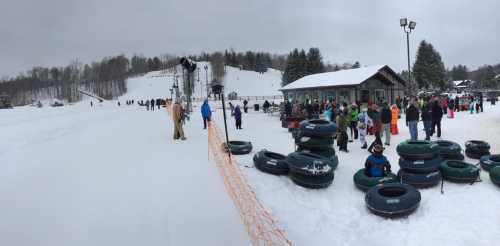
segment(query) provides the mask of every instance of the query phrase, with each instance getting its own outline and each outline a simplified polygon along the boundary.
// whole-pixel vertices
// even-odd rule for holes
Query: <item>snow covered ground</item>
[[[0,229],[0,245],[210,245],[249,245],[249,239],[238,213],[226,192],[222,181],[214,164],[207,161],[207,147],[206,134],[189,135],[191,141],[173,143],[171,121],[165,110],[148,112],[137,106],[119,107],[113,102],[105,103],[100,107],[90,108],[88,101],[76,105],[57,108],[45,108],[22,107],[9,110],[0,110]],[[202,151],[193,155],[193,151]]]
[[[487,172],[481,172],[482,182],[471,185],[445,182],[443,195],[438,187],[422,190],[422,199],[420,207],[416,212],[407,218],[394,220],[384,219],[371,214],[365,207],[364,194],[355,188],[352,179],[355,172],[363,167],[368,151],[362,150],[359,142],[349,143],[350,154],[341,152],[339,156],[340,161],[332,186],[323,190],[310,190],[294,185],[288,177],[277,177],[259,172],[257,169],[242,166],[253,167],[252,155],[237,157],[239,163],[246,172],[253,187],[263,203],[280,222],[289,238],[296,245],[445,245],[453,246],[460,245],[492,245],[500,240],[500,195],[500,189],[492,184]],[[278,116],[271,116],[253,111],[243,116],[243,130],[236,132],[233,118],[229,124],[229,139],[251,141],[256,152],[263,148],[280,153],[287,154],[295,150],[291,134],[281,127]],[[486,102],[485,113],[471,115],[467,112],[458,113],[455,119],[443,119],[443,139],[455,141],[463,145],[467,140],[474,139],[484,140],[490,143],[493,153],[500,153],[500,106],[492,107]],[[385,152],[395,172],[399,169],[396,145],[410,136],[404,121],[400,119],[399,123],[400,135],[392,136],[391,145]],[[217,119],[222,126],[221,113],[216,113]],[[425,132],[419,131],[420,139]],[[466,159],[475,164],[476,160]],[[373,142],[373,136],[368,140]]]
[[[148,112],[138,106],[124,106],[123,100],[168,97],[172,79],[157,72],[128,80],[128,93],[120,98],[123,106],[119,107],[112,101],[90,109],[88,101],[58,108],[19,107],[12,110],[0,110],[0,241],[0,245],[249,245],[249,239],[240,217],[226,191],[214,163],[207,160],[207,134],[203,129],[198,106],[185,128],[187,141],[176,142],[172,141],[172,123],[165,111]],[[252,155],[238,156],[237,159],[258,197],[277,219],[294,245],[451,245],[493,245],[500,240],[500,202],[499,189],[492,184],[486,172],[481,172],[482,182],[471,185],[461,185],[445,182],[445,193],[441,195],[439,187],[423,190],[420,209],[406,219],[388,220],[370,214],[365,207],[364,194],[354,187],[352,176],[363,164],[369,153],[360,149],[359,142],[349,143],[350,154],[339,153],[340,162],[333,185],[323,190],[310,190],[295,186],[289,178],[267,175],[253,168]],[[231,139],[253,141],[254,153],[263,148],[285,154],[295,150],[291,134],[281,127],[278,116],[251,111],[243,116],[243,130],[236,132],[233,118],[229,119],[229,135]],[[480,139],[490,142],[493,153],[500,153],[500,107],[491,107],[486,103],[485,112],[480,114],[458,113],[456,119],[443,119],[443,138],[463,144],[470,139]],[[241,81],[234,88],[252,95],[274,95],[274,85],[261,90],[244,89],[249,80],[267,84],[265,77],[253,72],[248,72],[230,68],[226,77],[227,81]],[[402,119],[399,126],[400,134],[392,137],[392,144],[385,152],[392,164],[394,172],[398,170],[396,144],[410,137]],[[223,129],[220,102],[211,102],[217,124]]]

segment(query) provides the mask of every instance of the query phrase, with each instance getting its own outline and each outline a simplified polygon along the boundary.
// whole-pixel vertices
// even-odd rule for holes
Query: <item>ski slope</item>
[[[281,87],[281,71],[269,68],[266,73],[261,74],[256,72],[241,70],[238,68],[226,66],[226,74],[223,83],[225,87],[225,94],[235,91],[240,96],[274,96],[283,94],[279,90]],[[174,83],[175,74],[178,74],[179,87],[182,93],[182,71],[180,65],[175,67],[176,71],[172,70],[168,70],[151,72],[141,76],[129,78],[127,82],[127,94],[121,97],[122,99],[133,98],[161,98],[170,97],[170,89]],[[195,77],[193,97],[202,98],[206,97],[206,74],[203,68],[206,64],[208,67],[208,79],[210,82],[211,76],[211,65],[207,62],[198,62],[197,65],[200,69],[200,80],[198,80],[198,73],[195,71]]]
[[[208,161],[206,134],[193,135],[187,126],[188,142],[173,142],[171,120],[165,110],[149,112],[138,106],[118,107],[116,102],[106,102],[92,109],[87,101],[75,105],[56,108],[46,107],[39,109],[31,107],[21,107],[10,110],[0,110],[0,195],[0,245],[103,245],[159,245],[250,245],[249,239],[240,217],[226,191],[215,165]]]

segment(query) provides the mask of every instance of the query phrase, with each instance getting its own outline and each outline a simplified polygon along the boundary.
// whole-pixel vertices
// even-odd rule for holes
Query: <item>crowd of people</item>
[[[303,103],[284,101],[282,120],[289,118],[309,119],[322,118],[336,123],[338,128],[336,139],[340,151],[348,152],[348,143],[358,139],[361,144],[361,148],[366,149],[371,153],[376,145],[391,146],[391,135],[398,134],[398,119],[405,113],[405,121],[410,133],[411,140],[418,140],[418,121],[424,122],[425,140],[430,140],[434,136],[440,139],[442,134],[441,122],[443,117],[454,118],[455,112],[468,110],[471,114],[483,112],[483,98],[482,94],[474,95],[465,95],[452,97],[445,94],[443,95],[423,95],[416,97],[397,97],[394,104],[390,105],[386,102],[370,103],[353,102],[353,104],[339,103],[334,100],[320,102],[316,100]],[[373,135],[375,140],[368,146],[366,135]]]

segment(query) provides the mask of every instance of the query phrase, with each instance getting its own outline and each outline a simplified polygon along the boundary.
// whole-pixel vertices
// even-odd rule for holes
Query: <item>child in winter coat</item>
[[[367,113],[367,109],[366,108],[362,108],[361,112],[358,116],[358,122],[357,126],[358,130],[360,143],[362,144],[362,149],[366,149],[367,147],[367,143],[366,138],[368,127],[372,127],[374,125],[373,124],[370,118]]]
[[[368,157],[365,163],[365,174],[369,177],[382,177],[391,172],[391,166],[389,162],[386,157],[382,154],[384,149],[382,145],[375,145],[373,149],[373,153]]]

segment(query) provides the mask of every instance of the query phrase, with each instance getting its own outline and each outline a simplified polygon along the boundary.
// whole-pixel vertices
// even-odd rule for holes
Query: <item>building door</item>
[[[369,90],[361,90],[361,102],[364,103],[369,103],[370,95]]]

